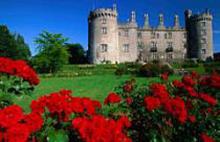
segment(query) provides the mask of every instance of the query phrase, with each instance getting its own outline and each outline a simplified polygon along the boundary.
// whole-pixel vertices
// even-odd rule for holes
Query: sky
[[[34,42],[35,38],[44,30],[54,33],[62,33],[64,37],[70,38],[68,42],[73,43],[78,43],[82,44],[85,49],[87,49],[88,41],[88,24],[87,20],[89,12],[95,8],[106,7],[112,7],[113,3],[116,3],[119,15],[118,20],[122,22],[126,22],[129,17],[132,10],[136,11],[138,24],[142,27],[144,20],[144,13],[148,13],[150,21],[151,26],[157,26],[158,22],[158,15],[163,12],[165,20],[165,25],[168,27],[173,25],[173,18],[175,14],[179,14],[181,26],[185,27],[184,26],[184,10],[190,9],[196,14],[203,11],[207,8],[209,8],[213,14],[214,50],[216,52],[220,52],[220,0],[0,0],[0,24],[4,24],[8,26],[11,32],[15,33],[19,33],[24,37],[27,44],[29,45],[33,55],[37,53],[36,49],[36,45]]]

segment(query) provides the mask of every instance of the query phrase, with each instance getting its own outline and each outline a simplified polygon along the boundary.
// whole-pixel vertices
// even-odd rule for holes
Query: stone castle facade
[[[200,14],[195,14],[193,15],[191,10],[185,10],[185,29],[180,26],[178,14],[174,16],[174,23],[173,27],[167,28],[164,24],[164,18],[163,14],[159,14],[159,25],[155,28],[151,27],[149,22],[149,18],[148,13],[144,15],[145,19],[143,27],[139,27],[136,21],[136,15],[134,11],[132,11],[128,22],[124,23],[118,22],[118,15],[116,5],[114,5],[113,8],[100,8],[90,12],[88,19],[89,33],[89,51],[88,49],[90,63],[97,64],[108,62],[115,63],[130,62],[134,62],[138,61],[143,62],[148,62],[153,60],[172,61],[183,60],[187,58],[192,58],[205,60],[213,57],[213,39],[212,20],[213,18],[211,14],[208,10]]]

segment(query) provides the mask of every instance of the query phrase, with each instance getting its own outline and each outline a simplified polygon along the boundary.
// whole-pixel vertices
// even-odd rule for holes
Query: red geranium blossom
[[[130,140],[124,133],[124,128],[128,128],[131,125],[127,117],[125,116],[121,117],[118,121],[116,121],[112,119],[108,119],[103,116],[99,115],[95,115],[90,119],[86,117],[81,117],[75,118],[72,122],[73,128],[78,131],[82,140],[86,142],[131,142],[131,138]]]
[[[0,57],[0,72],[3,73],[4,73],[15,76],[22,78],[25,80],[29,82],[29,84],[34,85],[38,85],[39,83],[39,79],[37,75],[33,69],[28,65],[27,64],[25,61],[21,60],[13,60],[9,58],[4,57]]]
[[[156,84],[152,84],[150,87],[150,89],[152,93],[155,97],[159,97],[161,102],[163,103],[164,102],[168,99],[169,99],[169,94],[166,89],[166,88],[163,84],[155,83]]]
[[[193,115],[189,115],[188,118],[190,122],[194,123],[196,121],[196,117]]]
[[[147,96],[149,97],[145,97],[144,102],[145,102],[145,106],[148,111],[153,111],[155,109],[159,108],[161,104],[159,99],[155,97]]]
[[[22,112],[22,108],[16,105],[12,105],[0,110],[0,141],[15,142],[26,142],[31,134],[41,129],[41,128],[43,124],[43,120],[41,116],[37,114],[33,113],[28,114],[26,115]]]
[[[206,134],[206,133],[202,133],[201,132],[200,137],[203,142],[215,142],[215,140],[211,137]]]
[[[162,80],[167,81],[169,76],[169,74],[170,73],[166,72],[162,74],[161,73],[161,78]]]
[[[109,93],[109,94],[105,99],[104,104],[108,104],[119,103],[121,100],[120,96],[118,94],[114,93]]]
[[[170,99],[166,104],[165,102],[164,106],[165,110],[176,118],[182,123],[185,123],[187,119],[187,112],[184,101],[179,97],[177,97],[175,98]]]
[[[133,86],[131,82],[127,82],[129,83],[126,83],[123,87],[124,92],[128,92],[129,93],[133,90]]]
[[[213,97],[209,95],[204,93],[200,93],[199,96],[202,100],[210,104],[210,105],[214,105],[213,106],[217,104],[217,100]]]
[[[190,75],[185,75],[182,79],[182,81],[185,85],[190,86],[194,86],[196,83],[195,82]]]
[[[75,97],[71,96],[71,91],[67,90],[62,90],[59,92],[51,93],[50,95],[41,97],[37,100],[32,101],[31,106],[32,111],[39,114],[45,113],[44,112],[47,107],[52,117],[54,115],[58,115],[59,122],[60,121],[65,121],[69,120],[69,117],[71,113],[85,113],[91,115],[92,115],[96,113],[96,109],[101,108],[101,106],[100,102],[93,100],[92,100],[89,98],[85,98]]]
[[[175,80],[174,79],[173,84],[176,88],[180,88],[184,87],[184,85],[181,81],[177,80]]]
[[[126,102],[129,106],[133,101],[134,100],[130,97],[129,97],[125,99]]]

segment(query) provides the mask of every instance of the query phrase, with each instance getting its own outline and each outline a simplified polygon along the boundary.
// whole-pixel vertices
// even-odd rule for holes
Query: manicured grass
[[[31,100],[36,99],[40,96],[44,95],[61,90],[62,89],[69,89],[73,91],[74,96],[88,97],[101,101],[102,103],[104,99],[108,94],[109,92],[114,91],[114,88],[118,86],[127,80],[134,78],[135,78],[138,84],[144,84],[146,85],[153,82],[157,82],[160,80],[158,77],[152,78],[134,77],[127,75],[120,77],[113,75],[108,74],[104,75],[99,75],[89,76],[70,78],[55,78],[57,77],[51,78],[41,78],[41,83],[36,87],[33,95],[20,97],[16,98],[16,103],[20,105],[27,111],[29,110],[29,105],[31,101]],[[171,76],[171,80],[180,78],[177,76]]]

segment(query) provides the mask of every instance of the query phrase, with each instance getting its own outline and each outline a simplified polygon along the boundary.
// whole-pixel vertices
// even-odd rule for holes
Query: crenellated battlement
[[[97,9],[93,11],[91,11],[89,15],[89,19],[91,19],[99,17],[112,17],[116,18],[117,16],[117,11],[113,9],[109,8],[101,8]]]

